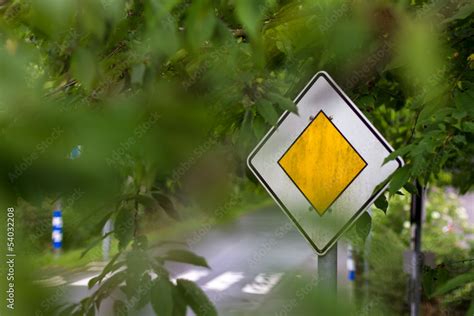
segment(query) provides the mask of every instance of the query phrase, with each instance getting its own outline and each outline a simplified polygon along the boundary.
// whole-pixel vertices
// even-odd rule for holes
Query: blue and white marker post
[[[57,201],[55,210],[53,211],[52,226],[52,242],[53,252],[57,255],[59,255],[61,251],[62,247],[63,233],[63,223],[61,205],[60,200]]]
[[[350,302],[354,303],[355,299],[354,297],[356,273],[356,267],[354,257],[354,252],[353,248],[351,244],[348,244],[346,249],[347,249],[346,265],[347,273],[347,294],[347,298]]]
[[[53,211],[52,224],[52,247],[55,254],[57,257],[61,253],[63,237],[63,222],[62,213],[61,198],[56,203],[55,210]],[[68,157],[68,159],[74,160],[80,156],[82,148],[80,144],[79,146],[74,147]]]
[[[347,259],[347,263],[348,279],[350,282],[354,282],[355,281],[356,273],[356,269],[354,260],[353,255],[353,250],[352,245],[348,245],[348,247],[347,252],[348,250]]]

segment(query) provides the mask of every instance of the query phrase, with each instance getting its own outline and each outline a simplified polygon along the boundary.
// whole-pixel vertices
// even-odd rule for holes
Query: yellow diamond
[[[278,162],[283,169],[311,204],[319,215],[323,215],[327,210],[364,168],[367,164],[325,114],[321,111],[306,128]]]

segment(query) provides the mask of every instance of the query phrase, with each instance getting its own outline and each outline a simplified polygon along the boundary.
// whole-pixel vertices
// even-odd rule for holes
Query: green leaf
[[[173,298],[173,316],[186,316],[187,309],[187,305],[185,299],[179,290],[177,286],[173,286],[172,290]]]
[[[157,201],[151,196],[150,196],[143,194],[138,194],[131,198],[135,200],[140,204],[143,205],[145,209],[151,209],[156,210],[158,207]]]
[[[119,243],[119,249],[125,249],[131,240],[132,239],[135,225],[134,218],[134,212],[126,208],[121,208],[118,213],[115,221],[115,225],[114,236],[118,239]]]
[[[455,91],[455,95],[454,98],[457,110],[461,112],[466,112],[472,115],[474,114],[474,110],[472,106],[474,99],[474,89],[470,88],[469,90],[463,91]]]
[[[385,179],[384,181],[376,185],[373,191],[372,190],[372,194],[378,194],[380,190],[381,190],[386,186],[388,185],[390,179]]]
[[[165,212],[167,215],[176,220],[181,220],[180,214],[178,212],[174,206],[174,204],[170,198],[164,194],[159,192],[153,192],[152,194],[155,199]]]
[[[372,223],[372,219],[369,213],[368,212],[364,212],[357,220],[355,224],[355,230],[358,238],[363,241],[365,242],[370,232]]]
[[[159,277],[153,281],[153,284],[151,290],[151,304],[153,309],[158,316],[173,316],[173,286],[169,280]]]
[[[467,116],[469,114],[465,111],[456,111],[453,113],[453,117],[458,120],[460,120]]]
[[[385,194],[381,194],[375,201],[374,204],[377,208],[381,210],[385,213],[387,212],[388,204],[387,198],[386,198]]]
[[[194,282],[187,280],[181,279],[177,279],[177,286],[182,295],[187,303],[191,308],[197,316],[217,316],[217,311],[212,303],[206,295]]]
[[[125,279],[127,271],[121,271],[116,273],[102,283],[99,289],[94,293],[96,306],[100,307],[101,301],[106,298],[119,287],[119,286]]]
[[[102,240],[111,235],[115,231],[111,231],[103,235],[90,244],[89,245],[85,250],[81,253],[80,258],[82,258],[92,249],[99,244]]]
[[[474,133],[474,122],[464,122],[462,126],[463,131],[469,132],[470,133]]]
[[[74,78],[78,80],[84,87],[84,88],[88,90],[92,88],[93,82],[96,76],[96,62],[94,57],[91,52],[85,49],[78,48],[74,54],[71,61],[71,68]]]
[[[408,182],[403,186],[405,190],[412,194],[418,195],[419,193],[416,187],[413,183]]]
[[[138,300],[135,307],[135,310],[139,310],[141,309],[151,302],[151,300],[152,286],[153,282],[149,273],[145,273],[140,280],[140,284],[138,289],[138,293],[135,294],[135,296]],[[159,315],[161,314],[156,314]]]
[[[126,259],[128,275],[135,279],[135,281],[139,281],[139,277],[148,271],[150,267],[150,261],[147,252],[140,249],[135,249],[128,252],[126,256]]]
[[[296,114],[297,114],[297,109],[296,105],[293,101],[288,98],[281,96],[280,94],[269,92],[267,95],[270,100],[271,101],[277,104],[281,109],[286,110],[287,110]]]
[[[63,32],[71,27],[74,20],[75,12],[75,6],[72,2],[56,0],[36,0],[31,2],[31,9],[29,21],[34,27],[54,38],[59,36]],[[6,1],[2,1],[2,5],[6,3]]]
[[[128,310],[127,307],[127,306],[124,302],[120,300],[116,300],[114,303],[113,307],[114,315],[126,315]]]
[[[370,109],[374,107],[375,101],[374,97],[371,95],[366,95],[357,99],[357,104],[363,108],[368,109]]]
[[[86,297],[80,301],[80,311],[84,311],[79,315],[84,315],[85,311],[89,310],[89,309],[94,307],[93,302],[93,297]]]
[[[144,235],[140,235],[142,236],[137,236],[133,241],[132,249],[143,250],[147,250],[148,248],[148,238]]]
[[[103,228],[107,222],[115,212],[115,210],[113,211],[107,212],[104,216],[94,227],[92,231],[98,233],[96,234],[102,233]],[[85,218],[84,222],[80,224],[83,225],[87,225],[87,221],[85,220],[90,220],[89,218]]]
[[[190,251],[186,250],[178,249],[168,251],[163,258],[164,260],[178,262],[190,264],[197,266],[201,266],[203,267],[210,268],[205,258],[202,257],[197,255]]]
[[[260,139],[264,137],[266,130],[267,132],[267,127],[265,123],[261,117],[255,117],[252,123],[252,125],[255,137],[258,139]]]
[[[169,279],[170,277],[169,271],[164,267],[163,262],[156,262],[156,261],[151,263],[153,271],[157,274],[158,277],[162,278]]]
[[[261,23],[261,13],[259,9],[259,1],[249,0],[237,0],[235,5],[236,9],[237,16],[249,35],[254,38],[258,35],[258,31],[260,27]]]
[[[85,316],[94,316],[96,315],[95,311],[96,313],[95,307],[93,306],[91,306],[86,313]]]
[[[412,150],[414,146],[410,144],[411,145],[409,145],[399,148],[388,155],[384,160],[383,164],[385,164],[390,161],[395,159],[400,156],[404,156],[405,155]]]
[[[437,296],[445,294],[451,291],[467,284],[474,281],[474,273],[470,272],[472,273],[467,273],[459,275],[448,281],[444,284],[437,288],[435,292],[434,291],[433,296]]]
[[[101,275],[94,277],[89,280],[88,283],[88,289],[90,289],[101,280]]]
[[[474,4],[470,2],[468,2],[463,6],[452,16],[444,20],[442,23],[448,23],[457,20],[461,20],[466,18],[470,16],[474,11]]]
[[[100,274],[100,275],[89,280],[88,284],[88,288],[91,289],[97,282],[101,282],[105,276],[109,273],[114,271],[120,267],[122,265],[115,266],[115,263],[121,253],[117,253],[109,262],[104,268]]]
[[[395,194],[396,192],[406,184],[409,179],[410,175],[410,170],[408,166],[404,166],[396,171],[393,175],[389,185],[389,191],[391,195]]]
[[[422,287],[423,291],[427,296],[431,298],[435,290],[440,284],[444,284],[449,278],[449,272],[442,264],[433,269],[428,266],[423,266],[422,277]]]
[[[186,21],[186,33],[188,41],[192,48],[196,49],[212,36],[217,22],[215,15],[214,7],[211,5],[211,1],[207,0],[200,1],[193,1],[191,5],[188,10]]]
[[[452,138],[452,141],[460,145],[464,145],[467,144],[466,139],[464,135],[457,135]]]
[[[73,311],[71,316],[84,316],[84,312],[83,312],[82,308],[80,309],[76,309],[78,310]],[[67,316],[69,316],[68,314]]]
[[[244,117],[240,128],[239,135],[239,144],[240,142],[242,148],[244,148],[250,144],[252,143],[253,137],[252,123],[253,121],[253,114],[251,111],[247,110],[244,115]]]
[[[257,103],[257,110],[258,112],[268,124],[273,125],[277,122],[278,118],[278,114],[275,109],[272,103],[267,100],[263,99]]]
[[[465,315],[468,316],[470,316],[474,315],[474,299],[472,299],[469,307],[468,310]]]

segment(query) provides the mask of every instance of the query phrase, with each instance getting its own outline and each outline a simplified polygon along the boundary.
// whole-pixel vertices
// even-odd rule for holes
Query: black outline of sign
[[[297,227],[300,232],[316,251],[320,254],[324,254],[354,222],[362,213],[367,207],[371,205],[374,201],[385,188],[385,186],[382,187],[369,198],[362,206],[348,221],[339,231],[327,244],[324,248],[320,249],[318,248],[279,198],[258,172],[251,162],[254,157],[291,112],[287,111],[281,117],[276,124],[252,152],[248,159],[248,164],[250,168],[255,175],[262,183],[286,214]],[[340,90],[324,72],[319,72],[310,82],[294,101],[296,105],[300,101],[319,78],[323,77],[360,119],[387,150],[389,153],[393,152],[389,145],[378,133],[371,125],[368,121],[354,106]],[[396,169],[403,167],[403,162],[399,156],[396,160],[400,166]]]
[[[367,162],[354,147],[342,133],[332,121],[324,112],[322,109],[318,113],[310,122],[298,136],[284,153],[278,161],[278,165],[279,165],[302,194],[306,198],[309,203],[316,211],[319,216],[323,216],[326,212],[335,202],[357,177],[367,166],[368,164]],[[315,206],[301,189],[294,180],[283,167],[280,162],[283,158],[294,145],[298,141],[302,135],[313,123],[321,113],[330,123],[343,138],[349,145],[363,162],[365,164],[355,175],[341,191],[330,204],[327,208],[323,210],[321,215],[318,210]]]

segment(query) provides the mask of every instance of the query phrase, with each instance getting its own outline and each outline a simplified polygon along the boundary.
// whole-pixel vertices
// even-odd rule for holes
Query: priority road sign
[[[337,85],[326,72],[318,72],[298,96],[295,101],[299,113],[286,112],[281,116],[277,123],[264,137],[248,157],[248,166],[274,199],[293,222],[319,255],[324,255],[357,219],[377,198],[388,186],[380,186],[394,171],[403,166],[403,161],[400,157],[384,164],[384,159],[394,150],[356,106]]]

